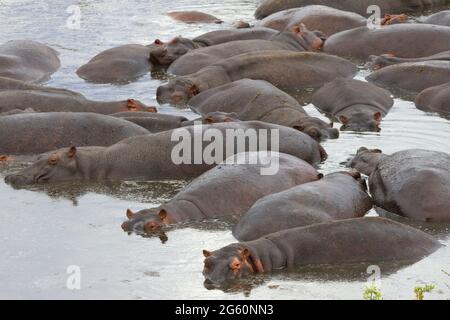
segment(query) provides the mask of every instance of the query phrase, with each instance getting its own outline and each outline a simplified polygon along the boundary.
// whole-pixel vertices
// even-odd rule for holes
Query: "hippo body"
[[[337,77],[353,78],[357,71],[356,65],[344,59],[319,53],[282,51],[261,51],[235,56],[204,68],[193,74],[172,79],[167,85],[160,86],[157,91],[157,98],[160,103],[185,104],[198,93],[235,81],[246,78],[258,80],[266,80],[278,88],[292,95],[298,94],[302,89],[319,87]]]
[[[53,49],[45,45],[38,42],[26,40],[13,40],[0,45],[0,77],[4,77],[21,81],[33,83],[43,82],[48,80],[52,74],[58,70],[60,66],[60,61],[58,57],[58,53]]]
[[[389,91],[359,80],[347,79],[339,78],[326,84],[313,95],[312,102],[319,110],[323,112],[332,119],[337,120],[343,124],[340,130],[367,131],[380,131],[379,124],[381,120],[389,111],[393,107],[394,102]]]
[[[366,184],[359,173],[345,173],[341,172],[328,175],[318,181],[300,185],[275,194],[271,194],[258,200],[240,220],[233,230],[233,234],[239,241],[251,241],[276,232],[292,228],[307,226],[312,224],[362,217],[372,208],[372,201],[366,191]]]
[[[121,101],[116,101],[106,102],[89,100],[79,93],[64,89],[47,87],[25,83],[21,81],[0,77],[0,113],[8,112],[12,110],[25,110],[30,108],[37,112],[87,112],[103,114],[110,114],[125,111],[147,111],[154,112],[155,108],[146,106],[139,101],[132,99]]]
[[[283,10],[311,5],[323,5],[342,10],[354,12],[364,16],[368,16],[368,7],[374,5],[378,6],[381,10],[381,14],[400,13],[406,13],[420,11],[448,4],[448,0],[356,0],[358,1],[352,0],[264,0],[255,12],[255,17],[258,19],[262,19],[272,14]]]
[[[260,22],[259,26],[270,28],[281,31],[289,29],[292,27],[303,23],[309,30],[316,30],[320,31],[327,37],[333,34],[343,31],[367,25],[367,18],[355,13],[341,10],[321,5],[312,5],[304,7],[288,9],[273,14],[267,17]]]
[[[8,183],[23,185],[36,183],[35,177],[39,177],[41,172],[46,169],[47,162],[52,157],[57,157],[60,161],[52,167],[52,176],[42,182],[75,181],[99,181],[146,180],[187,179],[196,177],[213,167],[224,160],[224,156],[219,157],[212,163],[196,158],[192,155],[201,133],[209,129],[217,129],[209,133],[220,133],[224,140],[223,145],[226,149],[227,139],[232,139],[231,145],[235,147],[231,152],[258,151],[271,150],[271,132],[276,129],[279,136],[279,147],[277,151],[295,156],[311,164],[315,165],[326,158],[326,152],[318,143],[308,136],[296,130],[285,127],[253,121],[251,122],[235,122],[214,124],[200,127],[191,126],[163,132],[129,138],[109,147],[82,147],[70,152],[65,149],[58,150],[52,154],[43,155],[34,163],[23,171],[5,178]],[[238,149],[237,139],[227,134],[227,130],[240,130],[245,133],[266,130],[267,145],[260,145],[258,133],[256,136],[258,145],[255,151],[249,145],[244,142],[244,150]],[[208,141],[200,142],[201,150],[196,151],[204,151],[212,143]],[[178,157],[182,151],[186,151],[186,158],[180,160]],[[174,163],[174,156],[181,161],[181,163]],[[181,147],[190,148],[191,153]],[[72,170],[75,163],[77,170]],[[223,155],[226,155],[228,151],[223,151]]]
[[[406,58],[396,57],[388,54],[384,54],[380,56],[376,56],[374,55],[369,57],[370,61],[369,65],[372,69],[376,70],[392,65],[409,62],[425,62],[434,60],[443,61],[450,61],[450,51],[445,51],[437,54],[425,57],[417,58]]]
[[[203,174],[194,180],[172,199],[158,208],[141,211],[135,214],[128,212],[129,220],[122,225],[124,231],[144,231],[149,233],[167,225],[194,220],[209,219],[226,216],[239,216],[246,212],[257,200],[266,195],[281,191],[297,185],[317,180],[320,174],[309,164],[295,157],[284,154],[279,154],[265,158],[270,159],[276,157],[279,164],[279,171],[273,175],[261,175],[261,165],[257,165],[258,152],[252,153],[241,153],[237,155],[237,163],[231,164],[223,163]],[[239,160],[247,157],[251,160],[239,165]]]
[[[190,107],[197,113],[204,115],[219,111],[231,114],[236,114],[237,118],[242,121],[248,121],[255,120],[282,125],[296,129],[316,138],[322,139],[329,138],[338,138],[340,132],[323,121],[317,118],[309,117],[300,104],[292,97],[266,81],[260,80],[242,79],[216,88],[207,90],[193,97],[189,102]]]
[[[449,82],[450,76],[450,61],[444,61],[432,60],[432,61],[405,63],[389,66],[370,74],[366,79],[370,82],[378,86],[402,92],[404,91],[414,93],[418,93],[428,88]]]
[[[149,58],[152,47],[135,44],[128,44],[103,51],[95,56],[87,63],[79,68],[76,72],[79,77],[89,82],[103,84],[126,84],[136,80],[142,76],[149,73],[152,67]]]
[[[414,263],[439,249],[442,245],[431,236],[419,230],[388,219],[377,217],[367,217],[316,224],[311,226],[295,228],[281,231],[253,241],[232,244],[214,252],[202,251],[205,257],[203,274],[208,282],[220,285],[228,280],[243,278],[258,273],[268,273],[279,270],[295,271],[302,266],[324,265],[371,264],[387,262],[395,262]]]
[[[446,26],[450,27],[450,10],[445,10],[436,13],[426,18],[423,22],[427,24],[432,24],[437,25]]]
[[[436,112],[445,117],[450,118],[450,82],[436,87],[431,87],[423,91],[416,97],[415,102],[417,108],[424,111],[431,112]]]
[[[31,154],[37,154],[74,145],[79,146],[110,146],[124,139],[135,136],[148,134],[148,131],[141,127],[127,121],[108,116],[88,113],[69,113],[60,112],[56,113],[26,113],[0,117],[0,154],[10,154],[14,155]]]
[[[121,118],[134,123],[146,129],[151,133],[161,132],[174,129],[179,128],[183,126],[185,122],[188,122],[188,119],[184,117],[166,114],[145,112],[121,112],[119,113],[113,114],[110,116]]]
[[[424,24],[418,24],[407,23],[384,26],[378,29],[370,29],[366,27],[357,28],[341,32],[333,35],[327,39],[322,50],[326,53],[344,57],[350,57],[360,59],[365,61],[372,55],[392,54],[399,57],[408,58],[416,58],[428,56],[450,50],[450,28],[446,27]]]
[[[190,24],[197,23],[214,23],[219,24],[224,22],[212,15],[197,11],[178,11],[176,12],[168,12],[167,15],[174,20]]]

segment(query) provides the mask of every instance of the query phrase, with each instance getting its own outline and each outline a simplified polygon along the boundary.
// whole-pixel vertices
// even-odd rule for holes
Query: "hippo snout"
[[[28,178],[22,175],[7,175],[4,179],[5,183],[9,184],[10,185],[24,185],[29,184],[31,183]]]
[[[337,128],[333,128],[328,130],[328,135],[330,139],[337,139],[339,138],[339,134],[340,134],[338,129]]]

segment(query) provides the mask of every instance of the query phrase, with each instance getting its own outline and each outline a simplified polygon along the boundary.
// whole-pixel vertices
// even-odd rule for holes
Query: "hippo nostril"
[[[130,224],[126,221],[122,223],[121,226],[122,230],[125,231],[130,231]]]

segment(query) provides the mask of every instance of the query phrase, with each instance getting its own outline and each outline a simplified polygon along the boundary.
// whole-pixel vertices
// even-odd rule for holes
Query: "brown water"
[[[19,170],[20,165],[8,166],[0,164],[0,250],[2,257],[0,264],[0,298],[62,299],[107,298],[134,299],[230,299],[237,298],[262,299],[360,299],[368,276],[365,265],[358,266],[305,269],[294,275],[278,274],[248,281],[241,287],[226,291],[208,290],[203,286],[201,249],[217,249],[234,241],[227,223],[213,223],[185,226],[169,233],[167,242],[162,244],[159,238],[145,238],[124,233],[120,228],[126,208],[139,209],[155,206],[171,197],[183,186],[183,182],[146,183],[126,182],[119,184],[67,184],[16,190],[2,183],[5,174]],[[71,14],[66,11],[73,1],[41,1],[41,5],[28,0],[0,0],[0,43],[15,39],[33,39],[50,45],[61,53],[62,67],[47,84],[79,91],[92,99],[113,100],[133,97],[156,106],[155,93],[160,81],[145,76],[137,82],[124,86],[100,85],[89,84],[76,77],[75,70],[98,52],[111,47],[129,43],[150,44],[156,37],[165,40],[178,35],[193,37],[204,32],[227,27],[236,19],[253,20],[253,13],[259,1],[215,0],[175,0],[171,1],[153,0],[105,0],[79,1],[82,15],[81,30],[75,30],[66,28],[66,20]],[[411,102],[397,99],[394,108],[383,122],[381,133],[356,134],[344,132],[340,139],[323,143],[330,156],[320,169],[324,174],[341,169],[341,164],[361,146],[380,148],[389,153],[408,148],[424,148],[450,153],[450,122],[437,116],[417,110]],[[450,296],[450,277],[441,270],[450,272],[450,225],[435,226],[416,226],[436,235],[446,247],[410,267],[382,266],[381,291],[385,299],[412,299],[414,286],[431,283],[436,285],[436,289],[426,297],[447,300]],[[174,22],[165,16],[165,11],[195,9],[213,14],[225,21],[225,25],[187,25]],[[70,264],[81,267],[81,290],[68,290],[65,284],[69,275],[65,272]],[[195,116],[188,111],[162,106],[162,112]],[[312,115],[321,116],[311,105],[307,109]],[[362,79],[367,71],[362,71],[358,77]]]

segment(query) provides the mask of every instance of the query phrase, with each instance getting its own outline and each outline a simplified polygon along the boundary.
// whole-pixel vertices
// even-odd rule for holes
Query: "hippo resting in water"
[[[436,112],[445,117],[450,118],[450,82],[439,86],[432,87],[424,90],[416,97],[415,102],[417,108],[424,111],[432,112]]]
[[[388,211],[411,219],[430,222],[437,222],[450,221],[450,155],[440,152],[415,149],[401,151],[388,156],[383,154],[378,150],[368,150],[362,147],[350,164],[353,168],[363,169],[363,173],[370,175],[369,182],[370,189],[375,205]]]
[[[124,139],[135,136],[148,134],[147,130],[130,122],[120,119],[108,116],[89,113],[69,113],[59,112],[57,113],[28,113],[5,116],[0,117],[0,154],[10,154],[15,155],[32,154],[36,154],[74,145],[81,146],[110,146]]]
[[[445,10],[436,13],[426,18],[423,22],[427,24],[431,24],[438,25],[446,26],[450,27],[450,10]]]
[[[303,184],[275,194],[271,194],[258,200],[240,220],[233,230],[233,234],[239,241],[251,241],[275,232],[287,229],[332,221],[362,217],[372,208],[372,200],[366,191],[366,184],[358,172],[338,172],[326,176],[319,181]]]
[[[368,66],[375,70],[378,70],[387,66],[403,63],[410,62],[425,62],[434,60],[443,61],[450,61],[450,51],[446,51],[437,54],[425,57],[417,58],[405,58],[397,57],[393,55],[389,54],[385,54],[378,56],[372,54],[369,58],[370,60]]]
[[[193,50],[184,55],[171,64],[167,71],[171,74],[178,75],[186,75],[194,73],[205,67],[237,55],[252,52],[274,50],[285,50],[298,52],[321,49],[323,41],[314,33],[301,26],[293,27],[293,32],[280,32],[268,40],[244,40],[228,42],[221,44]]]
[[[291,128],[254,121],[250,122],[238,122],[222,123],[197,127],[191,126],[168,131],[125,139],[116,144],[109,147],[86,147],[67,149],[63,149],[43,155],[29,167],[18,173],[4,178],[9,183],[20,185],[38,183],[66,181],[98,181],[143,180],[188,179],[198,176],[224,160],[226,155],[250,150],[255,151],[271,150],[272,146],[271,140],[279,137],[279,147],[277,151],[295,156],[311,164],[315,165],[326,158],[326,152],[318,143],[308,136]],[[203,148],[199,151],[195,146],[201,143],[201,133],[223,139],[223,149],[229,144],[234,146],[234,150],[223,150],[221,157],[219,147],[214,142],[203,141]],[[215,149],[219,150],[213,162],[207,161],[203,158],[198,159],[199,153],[208,155]],[[256,132],[254,142],[258,148],[249,143],[245,143],[246,138]],[[267,143],[260,142],[261,135]],[[245,149],[239,148],[242,141]],[[194,158],[193,151],[197,151]],[[240,131],[245,135],[239,135]]]
[[[25,83],[21,81],[0,77],[0,113],[8,112],[12,110],[25,110],[30,108],[37,112],[88,112],[104,114],[110,114],[125,111],[141,111],[156,112],[155,107],[148,107],[139,101],[132,99],[121,101],[116,101],[106,102],[89,100],[79,93],[64,89],[47,87]]]
[[[220,24],[224,22],[212,15],[197,11],[179,11],[177,12],[168,12],[167,15],[174,20],[190,24],[193,23],[213,23]]]
[[[16,40],[14,41],[10,41],[0,45],[0,77],[5,77],[22,81],[35,83],[40,82],[47,81],[53,73],[59,69],[60,65],[60,61],[58,57],[58,53],[53,49],[43,44],[34,41],[24,40]]]
[[[370,82],[382,87],[403,92],[418,93],[428,88],[449,82],[450,76],[450,61],[444,61],[432,60],[432,61],[405,63],[389,66],[370,74],[366,79]]]
[[[122,228],[126,231],[133,231],[151,233],[160,230],[166,226],[187,221],[209,219],[225,216],[238,216],[244,213],[260,198],[273,193],[282,191],[300,184],[318,180],[320,175],[311,165],[295,157],[285,154],[268,155],[263,152],[239,153],[235,162],[227,163],[228,159],[222,164],[208,171],[194,180],[171,200],[157,208],[141,211],[134,214],[128,209],[127,214],[129,220],[123,223]],[[274,160],[278,162],[279,170],[273,175],[261,175],[261,163],[264,164]]]
[[[295,99],[266,81],[260,80],[243,79],[208,90],[207,90],[193,97],[189,102],[190,107],[197,113],[205,116],[217,111],[235,115],[239,120],[246,121],[255,120],[287,126],[302,131],[317,140],[322,140],[328,138],[339,138],[339,131],[320,119],[313,117],[309,117],[302,107]]]
[[[353,63],[341,58],[324,54],[307,52],[275,51],[262,51],[238,55],[204,68],[193,74],[172,79],[168,84],[158,87],[157,92],[157,98],[160,103],[185,104],[194,96],[206,90],[245,78],[263,80],[267,81],[289,94],[297,94],[302,89],[319,87],[337,77],[352,78],[357,73],[357,68]]]
[[[364,16],[368,15],[367,11],[369,6],[375,5],[381,8],[381,14],[396,13],[406,13],[429,9],[435,6],[440,6],[448,4],[448,0],[265,0],[258,8],[255,13],[255,17],[258,19],[262,19],[276,12],[288,9],[307,6],[308,5],[323,5],[342,10],[355,12]]]
[[[337,33],[328,38],[324,44],[323,51],[327,53],[345,57],[357,58],[362,60],[366,60],[372,55],[392,54],[399,57],[408,58],[416,58],[428,56],[450,50],[450,28],[425,24],[418,24],[407,23],[385,26],[378,29],[370,29],[366,27],[362,27]]]
[[[339,78],[326,84],[313,95],[312,102],[318,109],[334,120],[336,119],[343,124],[340,130],[351,131],[380,131],[379,125],[382,119],[389,111],[393,107],[394,102],[389,91],[377,87],[371,84],[357,80]]]
[[[367,217],[330,222],[285,230],[248,242],[234,243],[214,252],[202,251],[205,257],[203,273],[208,283],[221,284],[229,280],[242,278],[260,273],[268,273],[279,270],[295,271],[302,266],[323,265],[374,264],[372,263],[395,262],[413,263],[438,250],[442,245],[428,234],[403,224],[380,217]]]

